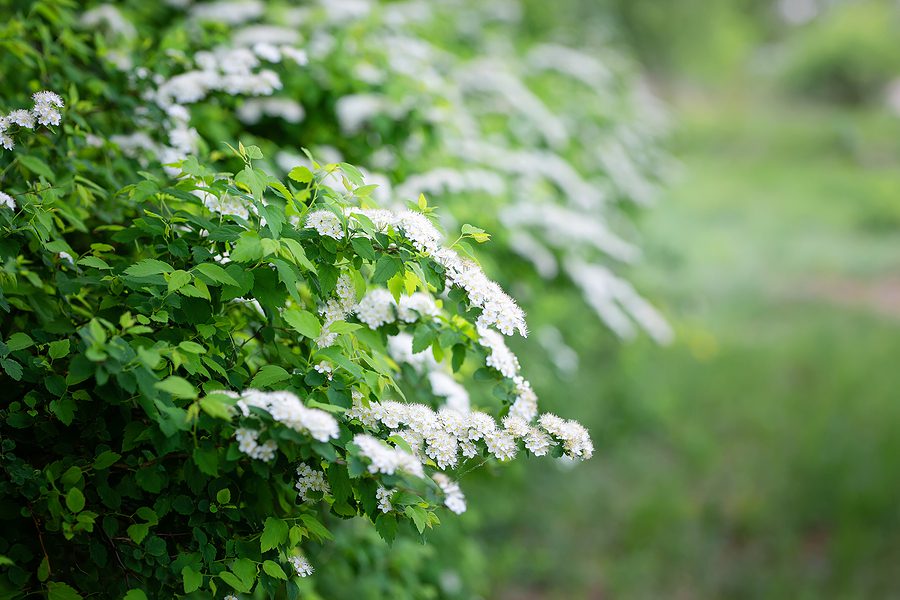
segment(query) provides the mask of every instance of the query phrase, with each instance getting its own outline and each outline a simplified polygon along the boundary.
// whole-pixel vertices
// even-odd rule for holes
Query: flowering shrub
[[[428,597],[450,589],[409,541],[468,508],[461,475],[526,454],[586,459],[594,452],[589,435],[578,423],[539,412],[535,395],[506,339],[527,335],[524,312],[473,260],[475,246],[496,235],[482,255],[509,265],[503,283],[520,285],[523,270],[581,287],[592,306],[623,336],[638,322],[663,340],[668,330],[653,309],[603,264],[604,256],[631,260],[637,251],[607,227],[621,199],[648,200],[653,184],[644,174],[657,162],[639,118],[618,124],[596,98],[605,94],[624,105],[619,78],[597,61],[558,46],[534,48],[526,64],[509,48],[491,65],[471,61],[463,49],[448,46],[454,31],[473,41],[472,28],[486,27],[485,40],[501,40],[515,14],[466,3],[452,10],[424,4],[325,3],[305,8],[255,2],[83,4],[21,0],[0,28],[0,147],[0,372],[9,400],[0,404],[0,597],[45,593],[51,597],[292,597],[350,592],[350,578],[386,597]],[[375,536],[394,544],[409,569],[401,579]],[[606,140],[602,156],[585,142],[593,135]],[[441,199],[446,210],[436,211],[419,192]],[[307,140],[321,163],[296,148]],[[234,150],[220,141],[246,140]]]
[[[27,591],[39,585],[82,592],[139,589],[166,597],[176,589],[248,592],[257,585],[273,597],[287,580],[314,573],[315,543],[329,539],[328,515],[369,517],[384,538],[392,541],[398,526],[409,521],[420,533],[439,522],[435,511],[443,504],[456,513],[466,510],[462,491],[447,473],[486,459],[509,460],[521,452],[587,458],[594,448],[579,424],[537,412],[536,398],[502,336],[526,333],[523,311],[471,259],[442,244],[423,196],[416,208],[397,212],[371,207],[371,188],[350,164],[296,167],[284,183],[252,164],[263,157],[257,147],[239,147],[245,166],[237,175],[213,172],[191,158],[180,165],[181,177],[172,185],[147,173],[143,181],[125,187],[115,200],[124,214],[120,225],[82,222],[90,237],[53,217],[65,201],[40,188],[16,194],[18,211],[5,210],[3,305],[9,315],[0,352],[14,400],[5,408],[4,467],[14,478],[3,489],[3,502],[24,507],[7,521],[8,583]],[[471,409],[453,373],[472,373],[494,388],[500,423],[491,414]],[[400,370],[398,360],[418,363],[445,386],[417,397],[431,398],[433,405],[406,402],[407,393],[424,383],[416,370]],[[103,574],[76,568],[82,559],[110,568]],[[460,237],[482,239],[487,235],[470,225]],[[339,191],[322,183],[337,174],[345,184]],[[454,405],[444,406],[448,383],[453,382]]]

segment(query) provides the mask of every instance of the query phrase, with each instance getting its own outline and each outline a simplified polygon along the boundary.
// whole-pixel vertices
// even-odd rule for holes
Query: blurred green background
[[[672,346],[659,347],[646,340],[619,345],[599,323],[566,318],[572,300],[550,290],[532,302],[532,327],[553,322],[581,355],[580,370],[569,379],[527,353],[524,361],[545,407],[582,420],[591,430],[598,448],[593,460],[571,469],[535,460],[492,475],[462,479],[476,512],[462,526],[478,536],[488,571],[480,574],[490,598],[900,598],[900,382],[900,150],[900,86],[891,84],[900,74],[900,9],[894,1],[610,0],[601,2],[532,3],[528,15],[537,28],[551,10],[561,39],[610,38],[639,56],[651,87],[668,103],[674,130],[671,149],[680,164],[658,204],[641,218],[644,261],[628,275],[666,312],[678,334]],[[435,535],[438,552],[464,566],[457,531],[448,526]]]

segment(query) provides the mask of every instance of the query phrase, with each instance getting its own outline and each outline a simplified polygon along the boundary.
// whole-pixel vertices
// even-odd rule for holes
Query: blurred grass
[[[894,366],[900,351],[900,128],[897,118],[874,110],[791,104],[770,96],[689,91],[676,93],[677,149],[683,167],[675,185],[642,225],[647,256],[635,275],[641,288],[662,299],[679,333],[675,345],[663,349],[644,341],[616,349],[600,326],[566,321],[562,301],[549,292],[533,315],[552,315],[571,341],[585,351],[581,370],[573,381],[561,383],[548,365],[526,365],[548,406],[587,422],[598,444],[595,459],[568,472],[536,461],[519,470],[507,493],[528,503],[496,501],[497,487],[472,485],[472,501],[486,509],[481,527],[494,574],[496,598],[900,598],[900,434],[900,370]]]

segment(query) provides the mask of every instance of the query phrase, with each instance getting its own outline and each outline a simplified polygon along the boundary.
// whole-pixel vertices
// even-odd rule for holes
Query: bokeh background
[[[567,377],[523,348],[525,365],[545,406],[579,418],[592,430],[598,450],[593,460],[572,469],[534,461],[492,475],[464,478],[463,484],[477,510],[464,518],[462,530],[478,536],[478,547],[467,547],[453,526],[436,533],[437,554],[461,565],[447,576],[479,577],[486,597],[510,599],[557,598],[900,598],[900,416],[898,359],[900,329],[900,6],[896,1],[760,0],[610,0],[530,3],[527,14],[539,34],[573,43],[603,41],[635,56],[649,86],[666,103],[672,128],[669,149],[678,164],[654,207],[638,217],[644,259],[626,275],[665,312],[676,333],[673,343],[661,347],[646,338],[620,344],[602,325],[567,311],[566,295],[548,289],[530,302],[532,327],[552,321],[580,356],[579,370]]]

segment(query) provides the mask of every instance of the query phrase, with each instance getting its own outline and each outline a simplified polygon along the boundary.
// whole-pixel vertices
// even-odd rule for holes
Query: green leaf
[[[239,558],[234,561],[231,566],[231,571],[237,575],[243,582],[251,587],[257,576],[257,569],[256,564],[254,561],[247,558]]]
[[[289,528],[287,523],[280,519],[273,517],[267,517],[262,535],[260,541],[261,551],[266,552],[286,542],[288,538],[288,532]]]
[[[217,283],[238,287],[240,285],[237,280],[225,271],[225,269],[217,264],[213,263],[203,263],[195,267],[195,270],[199,272],[211,280]]]
[[[118,461],[121,457],[121,455],[115,452],[109,451],[105,451],[96,457],[93,463],[93,468],[96,470],[100,470],[107,469]]]
[[[136,544],[140,544],[146,537],[149,531],[150,524],[144,523],[129,525],[126,531],[128,535]]]
[[[195,447],[192,454],[195,463],[201,472],[214,477],[218,476],[218,453],[216,448],[205,448]]]
[[[179,343],[178,347],[183,350],[189,353],[194,354],[205,354],[207,350],[204,346],[192,341],[186,340]]]
[[[255,261],[261,259],[263,255],[263,250],[260,238],[256,232],[244,232],[233,247],[230,253],[230,258],[235,262],[242,263]]]
[[[70,351],[70,339],[65,339],[63,340],[58,340],[50,343],[48,352],[51,359],[56,359],[64,357],[68,355]]]
[[[171,293],[187,285],[191,280],[191,274],[182,270],[176,270],[169,276],[168,283],[168,292]]]
[[[265,573],[266,573],[270,576],[278,579],[287,580],[287,576],[281,566],[271,560],[264,561],[262,566]]]
[[[371,240],[365,237],[355,237],[351,239],[351,245],[360,257],[366,260],[373,261],[376,257]]]
[[[228,488],[224,488],[219,490],[216,495],[216,499],[219,504],[228,504],[231,500],[231,493]]]
[[[235,575],[228,571],[224,571],[218,574],[218,575],[224,582],[237,591],[245,593],[249,593],[251,586],[243,582]]]
[[[330,540],[334,538],[331,533],[325,528],[323,524],[310,514],[302,514],[301,519],[308,531],[321,539],[326,539]]]
[[[212,394],[199,399],[200,408],[210,416],[214,418],[230,421],[232,416],[231,404],[226,397],[221,395]]]
[[[250,387],[254,388],[267,387],[273,384],[290,378],[291,376],[285,369],[277,365],[266,365],[260,369],[251,381]]]
[[[78,260],[76,264],[103,270],[109,270],[113,268],[109,265],[103,260],[97,257],[91,256],[87,256]]]
[[[402,261],[397,257],[385,254],[378,259],[375,265],[375,270],[372,279],[373,282],[383,284],[401,271],[403,267]]]
[[[314,339],[318,337],[321,331],[321,326],[317,317],[308,311],[293,308],[285,310],[281,315],[291,327],[302,335],[309,338]]]
[[[123,600],[147,600],[146,594],[143,590],[137,589],[131,589],[124,595]]]
[[[126,269],[123,274],[133,277],[146,277],[166,273],[170,273],[175,270],[170,264],[154,259],[144,259]]]
[[[189,566],[185,566],[181,571],[182,575],[184,592],[189,593],[193,592],[200,588],[203,582],[203,575]]]
[[[436,338],[436,332],[429,326],[422,324],[416,328],[414,334],[412,348],[413,353],[418,353],[423,351],[429,347],[433,343]]]
[[[398,527],[398,523],[394,514],[379,514],[375,521],[375,528],[378,533],[389,545],[392,544],[395,538]]]
[[[66,505],[72,513],[76,513],[82,511],[85,505],[85,498],[81,490],[73,487],[68,492],[65,499]]]
[[[0,366],[2,366],[4,370],[13,380],[20,381],[23,373],[23,367],[16,361],[8,358],[0,359]]]
[[[48,181],[53,182],[56,180],[53,172],[47,164],[35,156],[27,155],[18,155],[18,162],[27,168],[31,172],[45,177]]]
[[[10,336],[6,343],[10,352],[14,352],[32,346],[34,343],[31,337],[25,333],[21,332],[17,332]]]
[[[177,376],[169,376],[166,380],[155,383],[155,387],[168,393],[177,398],[192,399],[197,397],[198,393],[195,387],[186,380]]]
[[[48,600],[83,600],[83,597],[73,588],[67,584],[59,582],[48,582]]]
[[[50,572],[49,561],[47,556],[44,556],[41,561],[37,570],[37,577],[39,581],[45,581],[48,579]]]
[[[427,521],[427,513],[421,506],[407,506],[404,511],[405,514],[413,520],[416,527],[420,534],[423,534]]]
[[[473,239],[479,243],[488,242],[491,236],[482,229],[469,224],[464,224],[461,229],[462,234]]]
[[[311,171],[307,167],[301,166],[292,168],[288,175],[289,178],[299,183],[308,183],[312,181],[313,175]]]

